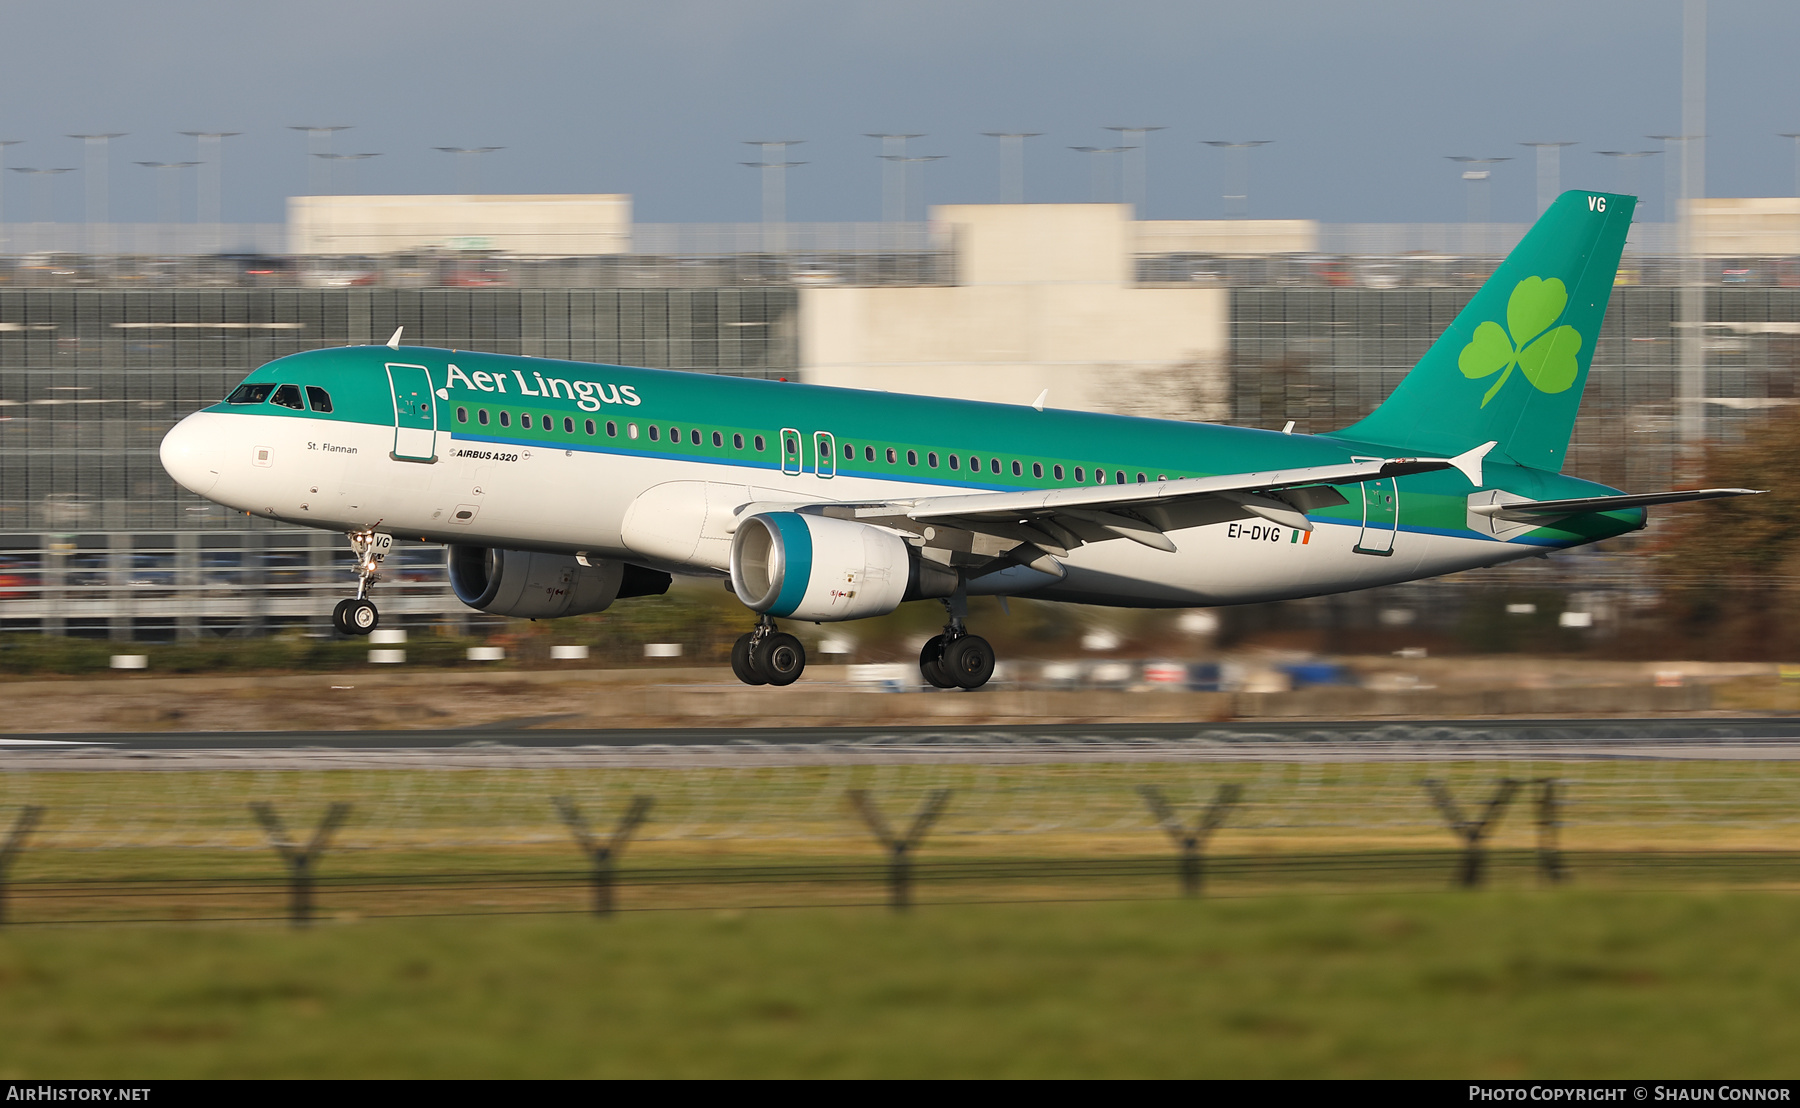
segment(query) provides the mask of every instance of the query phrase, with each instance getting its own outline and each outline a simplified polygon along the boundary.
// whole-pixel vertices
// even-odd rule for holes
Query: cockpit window
[[[273,389],[274,385],[263,383],[248,383],[241,385],[228,396],[227,403],[246,405],[264,403]]]
[[[299,386],[292,384],[282,384],[276,390],[272,398],[272,403],[295,410],[304,410],[304,404]]]
[[[307,386],[305,391],[311,408],[316,413],[329,413],[333,411],[332,401],[329,394],[325,389],[315,386]]]

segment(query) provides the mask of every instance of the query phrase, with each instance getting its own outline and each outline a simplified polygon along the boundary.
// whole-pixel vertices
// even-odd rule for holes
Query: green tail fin
[[[1570,190],[1555,201],[1391,395],[1365,419],[1335,434],[1341,437],[1421,453],[1449,456],[1491,440],[1499,443],[1496,451],[1523,465],[1554,472],[1561,468],[1636,202],[1632,196]]]

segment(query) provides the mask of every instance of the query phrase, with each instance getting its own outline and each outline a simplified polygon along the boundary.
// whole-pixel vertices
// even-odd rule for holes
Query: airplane
[[[1631,494],[1560,473],[1636,201],[1632,196],[1574,190],[1560,195],[1385,401],[1354,425],[1322,435],[1109,415],[934,397],[401,345],[401,330],[386,344],[305,351],[261,365],[224,399],[181,420],[161,442],[161,464],[183,488],[248,515],[345,533],[357,557],[357,592],[337,604],[332,621],[345,634],[368,634],[380,620],[369,593],[396,535],[444,545],[454,595],[481,612],[536,619],[600,612],[619,599],[665,593],[675,575],[719,578],[756,617],[731,650],[732,671],[746,684],[791,685],[806,667],[804,646],[777,618],[824,623],[883,615],[912,600],[941,601],[948,622],[920,651],[921,676],[937,688],[980,688],[996,665],[993,647],[966,627],[969,595],[995,595],[1127,607],[1219,606],[1315,596],[1433,577],[1593,543],[1643,528],[1648,506],[1751,494],[1729,488]]]

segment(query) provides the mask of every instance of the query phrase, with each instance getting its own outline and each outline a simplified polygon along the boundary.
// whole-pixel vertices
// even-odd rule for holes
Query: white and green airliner
[[[746,683],[788,685],[804,670],[804,648],[774,620],[839,621],[882,615],[911,600],[942,600],[949,623],[922,651],[921,673],[936,686],[978,688],[994,670],[992,647],[964,627],[968,595],[993,594],[1131,607],[1214,606],[1314,596],[1426,578],[1595,542],[1644,527],[1646,506],[1743,494],[1736,488],[1631,495],[1560,473],[1636,199],[1575,191],[1561,195],[1387,400],[1354,426],[1313,435],[409,346],[399,343],[304,352],[258,367],[225,400],[183,419],[162,441],[161,462],[176,481],[200,496],[256,516],[345,533],[358,554],[358,593],[338,603],[333,622],[346,634],[370,632],[380,617],[368,594],[395,535],[444,544],[456,596],[479,611],[538,619],[601,611],[620,598],[664,592],[674,575],[719,577],[758,618],[733,651],[733,671]]]

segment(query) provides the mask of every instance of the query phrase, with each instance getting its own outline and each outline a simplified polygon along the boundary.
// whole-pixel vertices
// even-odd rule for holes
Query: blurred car
[[[36,566],[12,559],[0,560],[0,600],[9,599],[25,599],[33,595],[41,584],[41,579],[35,571]]]
[[[505,267],[489,265],[467,266],[451,270],[443,276],[442,283],[444,287],[495,287],[508,285],[509,281]]]

